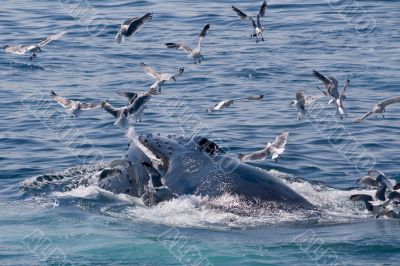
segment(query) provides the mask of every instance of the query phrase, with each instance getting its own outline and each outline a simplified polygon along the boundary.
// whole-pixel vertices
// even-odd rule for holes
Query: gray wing
[[[323,83],[325,87],[328,91],[328,94],[336,99],[340,97],[340,95],[338,91],[338,83],[336,79],[332,77],[328,78],[318,72],[314,70],[313,71],[313,75]]]
[[[246,154],[239,154],[239,159],[244,162],[250,161],[261,160],[265,159],[267,155],[266,151],[264,150],[253,153],[245,155]]]
[[[152,20],[153,16],[151,13],[148,13],[138,19],[131,21],[131,22],[126,32],[126,35],[129,36],[133,34],[134,33],[147,22]]]
[[[38,44],[39,47],[45,46],[46,45],[52,41],[57,40],[63,37],[67,32],[68,31],[63,31],[57,34],[53,35],[52,35],[47,38],[39,43]]]
[[[146,73],[155,79],[160,79],[160,73],[159,73],[153,69],[149,67],[143,62],[141,62],[140,65]]]
[[[233,12],[234,10],[240,18],[240,19],[244,20],[248,20],[250,17],[248,16],[243,12],[234,6],[232,5]]]
[[[130,103],[134,103],[132,102],[138,97],[137,93],[131,92],[118,91],[117,94],[123,96],[127,97],[128,98]]]
[[[112,106],[112,105],[105,101],[104,100],[101,104],[101,108],[105,110],[116,118],[118,118],[120,113],[120,110],[117,109]]]
[[[393,98],[386,99],[378,103],[378,105],[382,106],[383,107],[387,106],[388,105],[400,102],[400,96],[395,96],[397,97],[391,97]]]
[[[127,19],[124,21],[123,22],[121,25],[121,26],[125,25],[129,26],[133,21],[138,19],[140,17],[133,17],[135,18]]]
[[[368,112],[361,117],[356,119],[355,121],[354,119],[354,123],[359,123],[366,119],[368,117],[374,113],[371,111],[370,111]]]
[[[267,3],[266,0],[264,0],[261,6],[259,11],[258,16],[264,17],[265,16],[265,12],[267,7]]]
[[[58,103],[62,106],[66,108],[72,107],[71,106],[72,101],[68,99],[58,96],[52,89],[50,92],[50,96]]]
[[[182,75],[184,71],[184,67],[181,67],[175,75],[171,77],[171,78],[175,80],[178,76]]]
[[[206,36],[207,31],[210,29],[210,24],[207,24],[202,30],[200,34],[199,35],[198,43],[200,44],[201,42]]]
[[[297,91],[296,95],[296,99],[302,110],[305,110],[306,99],[305,98],[305,94],[303,90],[298,90],[300,91]]]
[[[286,129],[281,135],[277,136],[275,140],[272,144],[276,149],[280,149],[284,148],[287,142],[288,137],[289,135],[289,133]]]
[[[88,110],[95,109],[101,107],[101,105],[92,103],[81,103],[81,109],[84,110]]]
[[[355,201],[359,201],[363,202],[366,206],[366,209],[369,211],[373,211],[373,207],[370,201],[373,201],[373,197],[369,195],[363,194],[355,194],[350,197],[350,200]]]
[[[189,54],[192,53],[193,49],[188,46],[184,44],[172,43],[165,43],[166,47],[170,49],[175,49],[182,50]]]
[[[130,115],[134,114],[140,109],[150,100],[152,96],[158,94],[156,88],[150,88],[149,91],[148,91],[137,98],[132,104],[128,106],[128,111]]]

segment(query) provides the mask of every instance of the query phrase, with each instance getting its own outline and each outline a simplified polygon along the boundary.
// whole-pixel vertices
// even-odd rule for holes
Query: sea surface
[[[400,265],[400,220],[385,218],[379,219],[348,199],[350,195],[361,192],[354,181],[373,167],[400,181],[400,105],[388,106],[385,118],[372,116],[362,124],[353,124],[353,120],[366,112],[380,100],[400,94],[400,1],[355,1],[301,0],[268,1],[268,8],[262,22],[265,26],[265,41],[257,43],[250,37],[252,25],[239,19],[231,9],[232,3],[248,14],[256,14],[262,1],[189,0],[133,1],[2,0],[0,4],[0,43],[13,45],[37,43],[48,36],[70,28],[62,39],[51,43],[31,62],[26,55],[21,56],[0,52],[0,265],[342,265]],[[124,155],[129,141],[126,130],[113,126],[114,119],[102,110],[86,111],[78,119],[70,118],[62,108],[49,97],[50,90],[73,99],[96,103],[107,99],[117,107],[127,103],[116,91],[145,92],[154,81],[138,66],[142,61],[160,71],[173,73],[183,66],[186,72],[175,81],[165,84],[161,94],[151,98],[142,121],[133,125],[136,134],[148,132],[190,137],[195,134],[206,135],[233,155],[258,151],[286,129],[290,133],[285,152],[277,163],[269,159],[251,164],[279,177],[320,209],[320,215],[311,217],[291,212],[243,216],[208,207],[204,203],[210,199],[187,196],[150,208],[145,207],[141,200],[100,190],[91,177],[109,162]],[[309,118],[299,121],[294,107],[289,106],[298,89],[304,89],[307,95],[321,95],[316,86],[322,86],[312,75],[312,69],[337,78],[341,90],[346,79],[352,82],[346,93],[348,116],[340,119],[326,98],[318,100],[310,109]],[[165,49],[164,42],[184,42],[193,46],[201,29],[209,23],[211,27],[202,45],[205,60],[197,65],[181,51]],[[127,18],[140,15],[152,11],[155,18],[121,46],[114,41],[120,23]],[[221,100],[257,95],[264,94],[263,101],[237,103],[221,112],[209,113],[205,110]],[[220,204],[235,204],[235,197],[219,198]],[[76,183],[81,178],[90,182]],[[59,177],[49,181],[48,176]],[[372,190],[362,192],[373,194]]]

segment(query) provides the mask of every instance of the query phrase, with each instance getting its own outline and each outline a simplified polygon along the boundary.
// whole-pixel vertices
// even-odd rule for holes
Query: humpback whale
[[[211,199],[226,195],[236,196],[245,204],[242,206],[262,206],[276,210],[279,209],[287,211],[306,210],[316,210],[316,207],[278,178],[268,174],[265,170],[243,163],[234,156],[229,156],[215,143],[203,137],[197,136],[193,138],[182,138],[162,137],[150,134],[146,134],[139,137],[130,143],[128,152],[123,159],[110,163],[110,168],[104,169],[100,174],[99,187],[117,194],[125,194],[142,198],[145,205],[150,206],[185,195],[205,196]],[[245,214],[247,210],[234,210]]]

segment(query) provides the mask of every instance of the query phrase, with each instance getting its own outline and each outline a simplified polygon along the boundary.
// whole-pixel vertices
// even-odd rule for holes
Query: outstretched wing
[[[244,20],[248,20],[250,17],[246,14],[234,6],[232,5],[233,12],[234,10],[240,18],[240,19]]]
[[[159,73],[153,69],[149,67],[143,62],[141,62],[140,65],[146,73],[155,79],[160,79],[160,73]]]
[[[193,51],[193,49],[188,46],[184,44],[172,43],[165,43],[166,47],[171,49],[175,49],[182,50],[189,54],[191,54]]]
[[[118,91],[117,94],[123,96],[127,97],[128,98],[130,103],[131,103],[138,97],[137,93],[132,92],[128,92]]]
[[[304,107],[306,103],[305,94],[303,90],[299,90],[298,92],[297,90],[296,97],[297,103],[300,105],[302,110],[304,110]]]
[[[261,6],[259,11],[258,16],[263,17],[265,16],[265,12],[267,7],[267,3],[266,0],[264,0]]]
[[[200,45],[202,41],[206,36],[207,31],[210,29],[210,24],[208,24],[205,26],[204,27],[199,35],[198,44],[199,45]]]
[[[325,76],[314,70],[313,69],[313,73],[314,77],[315,77],[321,81],[325,86],[326,87],[330,85],[331,84],[332,84],[331,80],[325,77]]]
[[[387,106],[388,105],[400,102],[400,96],[396,96],[398,97],[394,97],[392,98],[386,99],[378,103],[378,105],[382,106],[383,107]]]
[[[116,109],[110,104],[106,101],[103,101],[101,104],[101,108],[105,110],[116,118],[120,117],[119,116],[119,110]]]
[[[356,119],[355,121],[354,119],[354,123],[359,123],[366,119],[368,117],[374,113],[371,111],[370,111],[368,112],[361,117]]]
[[[101,107],[101,105],[92,103],[81,103],[82,105],[81,109],[83,110],[87,110],[96,109]]]
[[[71,105],[72,101],[68,99],[58,96],[52,89],[50,92],[50,96],[58,103],[64,107],[67,108],[71,107]]]
[[[52,35],[47,38],[39,43],[38,44],[39,47],[45,46],[46,45],[52,41],[57,40],[63,37],[67,32],[68,31],[63,31],[57,34],[53,35]]]
[[[285,145],[286,145],[289,134],[289,133],[286,129],[281,135],[277,136],[275,140],[272,144],[276,149],[284,149]]]
[[[134,33],[147,22],[152,20],[153,16],[151,13],[148,13],[138,19],[131,21],[131,22],[126,32],[126,35],[129,36],[133,34]]]

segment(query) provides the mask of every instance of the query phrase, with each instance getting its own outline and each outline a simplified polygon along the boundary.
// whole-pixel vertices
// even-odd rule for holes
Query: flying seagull
[[[176,81],[176,78],[181,75],[184,71],[184,67],[180,68],[176,74],[163,73],[159,73],[153,69],[149,67],[143,62],[141,62],[140,65],[147,74],[156,80],[155,83],[149,88],[159,88],[159,92],[161,93],[161,88],[164,83],[172,79],[172,80]]]
[[[101,107],[116,118],[114,125],[117,125],[123,127],[127,126],[130,115],[137,121],[141,121],[145,107],[146,103],[151,99],[152,95],[156,95],[157,93],[156,89],[150,87],[150,90],[137,97],[133,100],[130,99],[129,105],[122,107],[118,108],[114,108],[108,101],[104,101],[101,103]],[[124,93],[125,97],[128,93]]]
[[[152,13],[148,13],[143,16],[139,18],[140,17],[136,17],[129,19],[125,20],[120,26],[120,28],[115,38],[116,40],[119,44],[123,43],[124,39],[124,37],[128,37],[133,35],[134,34],[147,22],[151,21],[153,17]]]
[[[192,57],[194,61],[195,65],[197,63],[201,63],[204,58],[204,57],[201,53],[201,43],[205,37],[207,32],[210,28],[210,24],[207,24],[203,29],[200,34],[198,38],[198,40],[197,47],[193,49],[187,45],[186,44],[172,43],[165,43],[166,47],[172,49],[177,49],[185,51],[188,55],[188,57]]]
[[[252,154],[245,155],[243,154],[239,154],[239,159],[246,162],[247,161],[262,160],[266,159],[267,156],[272,156],[273,160],[277,161],[278,157],[284,152],[287,141],[289,134],[289,133],[286,129],[281,135],[277,136],[274,142],[270,143],[267,144],[266,148],[260,151],[256,152]]]
[[[78,101],[75,101],[58,96],[52,89],[50,92],[50,96],[59,104],[65,108],[66,108],[68,113],[70,114],[72,118],[77,118],[83,110],[89,110],[98,108],[101,106],[98,104],[94,104],[92,103],[90,104]]]
[[[247,20],[251,21],[252,24],[254,29],[254,33],[250,36],[252,37],[256,37],[256,42],[258,43],[260,37],[263,42],[264,40],[263,36],[262,34],[265,28],[261,25],[260,21],[260,17],[264,17],[267,6],[267,4],[266,0],[264,0],[257,15],[255,20],[251,17],[247,15],[243,12],[234,6],[232,5],[233,12],[234,10],[240,18],[240,19],[245,21]]]
[[[371,115],[380,113],[384,118],[384,114],[383,114],[386,110],[386,106],[396,103],[399,103],[400,101],[400,96],[396,96],[396,97],[389,98],[382,101],[376,104],[371,111],[368,112],[361,117],[355,120],[354,123],[359,123],[361,122]]]
[[[344,87],[342,92],[340,93],[338,89],[338,81],[333,77],[328,77],[328,78],[318,72],[314,70],[313,71],[313,75],[322,82],[325,87],[326,91],[323,90],[318,87],[318,89],[322,91],[325,95],[329,96],[332,98],[329,102],[329,104],[334,103],[335,103],[337,109],[337,113],[339,113],[342,120],[344,114],[347,116],[346,110],[343,105],[343,100],[347,99],[346,98],[345,93],[350,83],[350,80],[346,80]]]
[[[28,52],[30,53],[29,60],[33,60],[34,57],[36,57],[36,53],[40,52],[43,50],[41,48],[46,45],[55,40],[57,40],[63,37],[67,32],[68,31],[63,31],[57,34],[53,35],[52,35],[37,44],[29,45],[22,45],[14,46],[6,45],[3,47],[5,51],[5,52],[10,53],[21,55],[23,55]]]
[[[303,119],[308,112],[306,109],[306,105],[310,105],[311,104],[316,100],[324,96],[311,96],[305,97],[305,95],[304,90],[298,90],[296,93],[296,100],[294,100],[289,104],[291,105],[295,105],[298,112],[298,116],[299,120]]]
[[[263,99],[264,95],[255,95],[257,96],[253,96],[245,98],[241,98],[225,100],[221,101],[218,103],[213,107],[206,110],[207,112],[220,111],[221,113],[222,109],[223,109],[232,105],[233,105],[234,102],[242,101],[255,100],[259,100]]]

